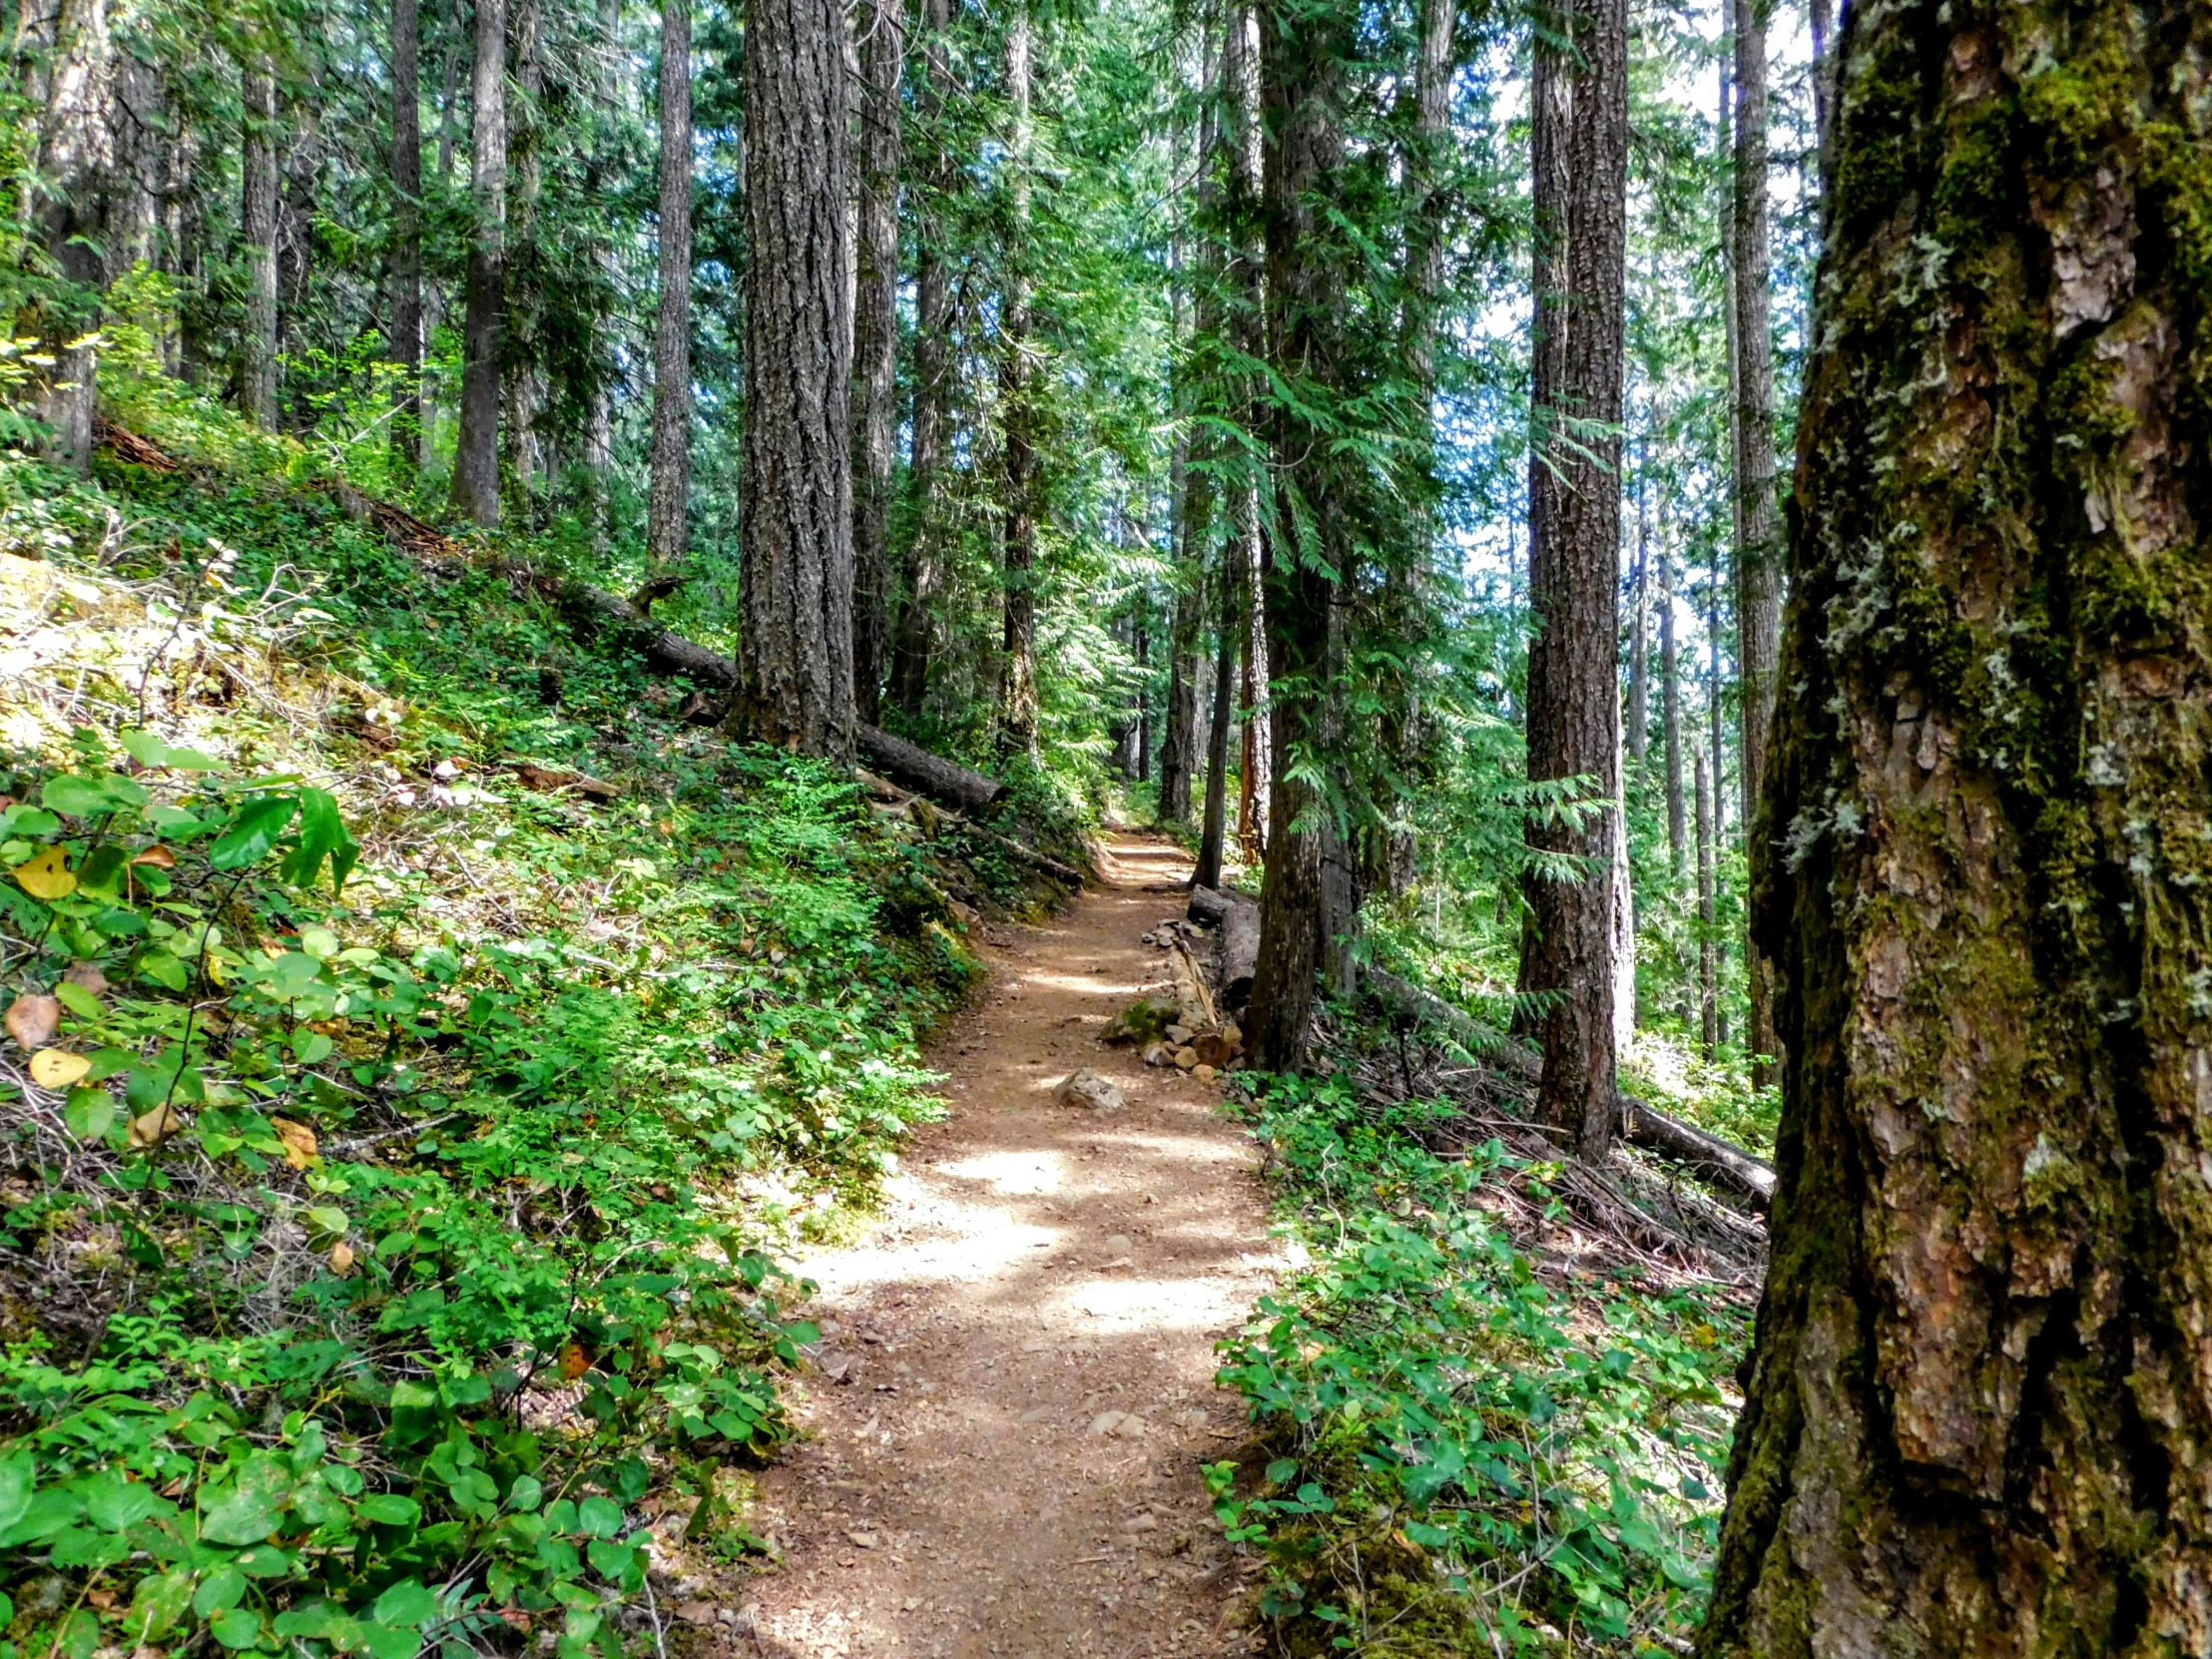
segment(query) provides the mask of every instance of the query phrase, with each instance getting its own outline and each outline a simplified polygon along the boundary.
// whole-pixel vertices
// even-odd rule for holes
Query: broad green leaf
[[[373,1604],[370,1616],[378,1623],[391,1626],[418,1627],[437,1616],[438,1604],[435,1595],[418,1580],[409,1579],[398,1582],[385,1589]]]
[[[584,1499],[577,1508],[579,1529],[595,1538],[612,1538],[622,1529],[622,1509],[607,1497],[595,1494]]]
[[[270,1452],[254,1452],[229,1488],[220,1488],[210,1503],[204,1495],[201,1537],[208,1542],[243,1545],[262,1541],[277,1529],[288,1498],[292,1478],[286,1466]]]
[[[53,993],[61,1003],[82,1019],[99,1019],[105,1011],[98,998],[83,986],[65,979],[55,985]]]
[[[86,818],[102,816],[125,808],[145,805],[149,799],[143,787],[111,774],[60,774],[48,780],[41,792],[41,804],[49,810],[68,816]]]
[[[421,1645],[419,1633],[414,1627],[389,1625],[377,1622],[360,1625],[361,1644],[373,1659],[413,1659]]]
[[[587,1547],[587,1553],[593,1567],[604,1577],[611,1580],[620,1580],[629,1570],[633,1563],[635,1552],[629,1546],[602,1539],[594,1538]]]
[[[209,850],[209,861],[217,870],[233,870],[255,863],[268,854],[290,822],[299,805],[295,797],[287,795],[270,796],[253,796],[242,803],[233,814],[226,829]]]
[[[543,1500],[543,1485],[536,1476],[526,1474],[517,1477],[512,1484],[506,1501],[508,1506],[514,1510],[526,1512],[535,1510]]]
[[[36,1466],[30,1451],[20,1451],[0,1461],[0,1532],[13,1527],[25,1518],[31,1506],[35,1484]]]
[[[86,1500],[88,1517],[94,1525],[111,1532],[121,1532],[154,1513],[173,1512],[173,1506],[147,1483],[132,1480],[119,1469],[108,1469],[86,1478],[81,1484]]]
[[[212,772],[221,770],[221,763],[199,751],[169,746],[149,733],[141,731],[126,731],[119,736],[120,745],[143,767],[150,769],[168,768],[173,770]]]
[[[244,1598],[249,1586],[248,1576],[234,1564],[227,1562],[203,1577],[195,1593],[192,1606],[195,1614],[204,1619],[237,1607]]]
[[[209,1627],[216,1640],[224,1646],[234,1650],[245,1650],[257,1645],[261,1637],[262,1621],[256,1613],[242,1607],[234,1607],[222,1612],[212,1620]]]
[[[419,1522],[421,1515],[420,1505],[413,1499],[400,1494],[381,1493],[362,1498],[356,1506],[357,1513],[363,1518],[378,1524],[411,1526]]]
[[[133,1641],[144,1644],[156,1642],[165,1637],[186,1610],[193,1595],[193,1575],[189,1569],[180,1567],[141,1579],[137,1585],[130,1611],[125,1621],[125,1630]]]
[[[346,876],[358,861],[359,846],[342,823],[334,799],[322,790],[303,788],[298,792],[299,828],[296,848],[286,857],[280,873],[295,885],[310,885],[323,862],[328,860],[333,894],[341,889]]]

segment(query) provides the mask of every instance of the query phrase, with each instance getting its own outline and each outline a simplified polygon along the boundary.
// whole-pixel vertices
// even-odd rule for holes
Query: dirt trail
[[[786,1659],[1192,1656],[1246,1651],[1227,1614],[1252,1563],[1223,1547],[1207,1506],[1198,1464],[1224,1455],[1244,1433],[1238,1404],[1213,1386],[1215,1341],[1241,1322],[1284,1263],[1268,1231],[1254,1147],[1216,1112],[1220,1091],[1097,1040],[1106,1020],[1166,974],[1162,955],[1138,936],[1181,908],[1182,854],[1166,843],[1125,834],[1105,847],[1106,881],[1047,927],[1011,929],[986,948],[994,982],[931,1053],[949,1080],[950,1118],[910,1144],[881,1225],[858,1247],[822,1252],[804,1266],[822,1285],[828,1375],[810,1378],[801,1411],[816,1437],[765,1477],[762,1513],[786,1564],[751,1583],[733,1629],[736,1653]],[[1102,1115],[1055,1103],[1054,1085],[1081,1064],[1114,1080],[1129,1109]]]

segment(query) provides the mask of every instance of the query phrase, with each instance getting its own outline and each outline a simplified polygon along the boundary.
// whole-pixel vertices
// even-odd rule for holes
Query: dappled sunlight
[[[954,1179],[989,1183],[999,1194],[1007,1196],[1051,1194],[1060,1190],[1065,1178],[1058,1155],[1051,1153],[1000,1152],[934,1165],[937,1172]]]

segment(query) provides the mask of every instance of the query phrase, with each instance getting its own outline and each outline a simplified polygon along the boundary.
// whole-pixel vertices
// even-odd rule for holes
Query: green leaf
[[[267,856],[299,808],[297,798],[287,795],[249,797],[233,814],[226,829],[210,848],[209,861],[217,870],[235,870],[252,864]]]
[[[257,1645],[261,1637],[262,1621],[258,1615],[246,1608],[234,1607],[217,1615],[210,1624],[210,1631],[220,1644],[234,1650],[245,1650]]]
[[[204,1619],[237,1607],[244,1598],[249,1586],[248,1576],[237,1565],[227,1562],[202,1579],[192,1602],[194,1613]]]
[[[145,1482],[131,1480],[121,1469],[107,1469],[87,1478],[82,1482],[88,1517],[94,1525],[111,1532],[121,1532],[147,1517],[174,1508]]]
[[[105,1011],[96,997],[83,986],[65,979],[56,985],[53,993],[62,1004],[83,1019],[99,1019]]]
[[[526,1512],[535,1510],[543,1500],[543,1485],[537,1477],[526,1474],[517,1477],[512,1484],[506,1501],[509,1507],[518,1511]]]
[[[193,1592],[193,1575],[189,1569],[180,1567],[141,1579],[137,1586],[125,1628],[131,1638],[138,1643],[155,1643],[166,1635],[188,1608]]]
[[[356,1511],[362,1518],[378,1524],[409,1526],[417,1524],[421,1516],[421,1506],[413,1499],[400,1494],[382,1493],[362,1498],[356,1506]]]
[[[421,1645],[418,1631],[410,1627],[369,1623],[359,1627],[363,1642],[372,1659],[413,1659]]]
[[[327,1059],[334,1049],[334,1041],[328,1035],[301,1027],[291,1034],[291,1045],[295,1056],[302,1064],[313,1065]]]
[[[199,1533],[204,1541],[237,1545],[258,1543],[276,1531],[290,1494],[291,1476],[285,1465],[271,1453],[257,1451],[247,1461],[230,1487],[217,1490],[211,1503],[203,1493],[204,1516]]]
[[[143,767],[150,769],[166,768],[183,771],[213,772],[222,770],[221,763],[199,751],[182,748],[172,748],[145,731],[126,731],[118,737],[122,747]]]
[[[37,1469],[32,1454],[22,1450],[0,1462],[0,1533],[13,1527],[24,1518],[31,1506]]]
[[[310,885],[324,860],[328,860],[333,895],[340,890],[347,875],[357,862],[360,848],[343,824],[333,797],[321,790],[303,787],[298,793],[300,827],[296,846],[283,862],[280,873],[295,885]]]
[[[106,1139],[118,1116],[115,1100],[105,1089],[96,1087],[78,1087],[70,1091],[64,1111],[65,1128],[81,1143],[88,1144]]]
[[[587,1554],[594,1569],[607,1579],[620,1580],[629,1570],[633,1563],[635,1552],[631,1547],[603,1539],[594,1538],[587,1547]]]
[[[411,1579],[398,1582],[385,1589],[372,1606],[371,1617],[380,1624],[416,1628],[436,1617],[439,1611],[436,1596],[418,1580]]]
[[[69,816],[85,818],[102,816],[129,807],[144,806],[149,798],[142,787],[111,774],[60,774],[48,780],[41,793],[41,804],[52,811]]]
[[[169,951],[162,949],[152,949],[143,953],[138,959],[135,970],[138,976],[151,981],[175,992],[185,992],[189,983],[189,974],[185,964]]]
[[[607,1497],[595,1494],[584,1499],[578,1507],[579,1529],[596,1538],[612,1538],[622,1529],[622,1509]]]

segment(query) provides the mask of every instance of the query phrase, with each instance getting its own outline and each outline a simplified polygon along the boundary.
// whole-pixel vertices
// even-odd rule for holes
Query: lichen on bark
[[[1852,11],[1840,72],[1836,173],[1800,432],[1774,781],[1756,833],[1755,926],[1780,965],[1785,1100],[1773,1244],[1703,1652],[1715,1655],[2212,1653],[2212,635],[2206,276],[2212,269],[2212,10],[2180,0],[2062,5],[1878,0]]]

